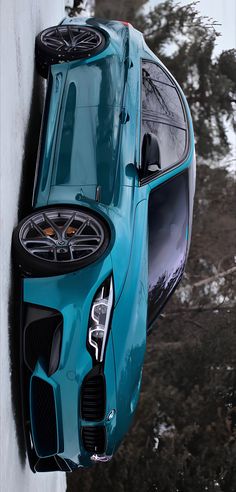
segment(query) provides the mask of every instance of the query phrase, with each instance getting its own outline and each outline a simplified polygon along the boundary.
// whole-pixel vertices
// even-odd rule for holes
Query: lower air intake
[[[52,386],[40,378],[33,376],[31,384],[31,405],[32,423],[34,442],[37,453],[40,457],[56,454],[58,451],[56,417],[54,394]]]
[[[29,369],[33,372],[36,364],[39,359],[43,365],[48,375],[53,374],[57,369],[60,361],[61,345],[63,333],[63,319],[61,313],[53,309],[45,308],[41,306],[35,306],[25,303],[25,316],[24,339],[24,360]]]

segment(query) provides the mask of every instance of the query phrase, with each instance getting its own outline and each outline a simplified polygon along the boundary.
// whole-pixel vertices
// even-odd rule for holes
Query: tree
[[[236,340],[235,277],[235,184],[224,169],[212,169],[203,164],[198,168],[193,234],[193,238],[184,281],[166,309],[164,319],[158,322],[158,327],[148,338],[147,351],[140,402],[133,426],[111,463],[105,465],[97,465],[91,470],[79,470],[68,477],[68,492],[103,492],[107,491],[120,492],[199,492],[236,492],[236,464]],[[236,98],[236,50],[223,51],[218,57],[214,57],[214,47],[218,36],[215,23],[199,17],[194,4],[182,7],[171,0],[166,0],[146,16],[134,8],[132,16],[126,19],[143,32],[149,45],[173,73],[183,87],[192,110],[199,154],[207,157],[227,151],[228,147],[225,123],[227,119],[235,126],[233,111]],[[104,16],[112,18],[124,18],[121,9],[115,16],[109,1],[110,12],[104,10]],[[100,15],[99,7],[100,0],[96,2],[96,15]],[[109,3],[104,0],[103,6]]]
[[[234,279],[233,272],[226,275],[219,291],[204,296],[204,288],[211,284],[210,278],[220,272],[229,271],[234,260],[235,248],[234,228],[235,214],[233,206],[235,199],[235,184],[223,169],[212,169],[202,164],[198,171],[198,181],[192,246],[186,272],[185,286],[192,285],[193,289],[187,302],[180,302],[177,298],[173,298],[166,309],[164,317],[148,338],[140,402],[133,426],[111,463],[96,465],[93,469],[78,471],[68,477],[68,492],[106,492],[111,490],[115,492],[203,492],[236,492],[235,464],[236,460],[236,433],[232,426],[232,414],[236,409],[236,342],[235,323],[236,317]],[[205,283],[198,281],[205,278]],[[223,305],[221,297],[225,298]]]
[[[196,10],[195,3],[185,6],[175,5],[173,0],[167,0],[155,8],[146,19],[142,18],[144,31],[147,41],[151,48],[165,63],[183,88],[189,102],[192,113],[197,143],[197,153],[204,157],[212,157],[216,154],[223,154],[229,150],[225,120],[230,120],[235,128],[234,104],[236,97],[236,82],[235,78],[236,66],[236,50],[227,51],[214,59],[214,48],[218,35],[214,21],[203,19]],[[171,42],[174,46],[172,52],[168,53],[167,49]]]
[[[95,17],[98,17],[108,19],[119,19],[131,22],[134,20],[139,13],[141,8],[146,4],[148,0],[135,0],[129,1],[125,0],[121,0],[118,2],[113,2],[109,0],[95,0]]]
[[[206,157],[214,157],[218,155],[223,155],[229,151],[226,121],[230,122],[236,130],[235,110],[236,92],[236,50],[225,51],[218,57],[214,58],[214,48],[219,34],[216,30],[217,24],[213,20],[200,17],[196,7],[196,2],[183,6],[171,0],[167,0],[159,4],[151,11],[144,15],[140,8],[147,2],[142,0],[135,0],[116,2],[111,2],[107,0],[95,0],[95,15],[100,17],[129,20],[132,24],[143,32],[148,45],[167,66],[183,88],[188,100],[192,114],[196,138],[197,154]]]
[[[74,0],[73,5],[74,6],[65,6],[66,11],[69,17],[77,16],[80,15],[83,10],[83,0]]]

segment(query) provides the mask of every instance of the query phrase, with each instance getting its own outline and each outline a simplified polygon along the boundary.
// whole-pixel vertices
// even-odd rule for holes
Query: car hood
[[[38,173],[35,180],[34,201],[35,206],[44,206],[51,202],[50,192],[61,187],[67,189],[73,186],[77,191],[77,195],[86,196],[94,200],[97,192],[101,202],[108,205],[112,200],[119,162],[119,150],[120,134],[124,116],[123,111],[124,99],[128,68],[125,62],[128,51],[128,33],[122,29],[122,37],[115,40],[111,38],[107,48],[99,55],[88,60],[80,60],[73,62],[54,65],[50,68],[46,100],[38,159]],[[118,41],[123,43],[124,49],[118,49]]]
[[[78,190],[82,188],[82,194],[86,193],[88,187],[99,187],[99,197],[102,203],[109,204],[112,199],[118,160],[120,126],[121,122],[120,117],[123,97],[124,79],[124,65],[117,55],[112,55],[93,61],[89,64],[80,65],[69,69],[65,83],[61,105],[60,119],[57,132],[54,161],[51,186],[76,186]],[[122,75],[117,79],[118,72]]]

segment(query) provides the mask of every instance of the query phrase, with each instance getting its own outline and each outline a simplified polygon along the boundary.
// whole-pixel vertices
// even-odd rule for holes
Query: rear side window
[[[149,120],[143,120],[143,134],[148,133],[154,134],[157,138],[160,150],[160,170],[167,168],[172,164],[181,160],[185,150],[186,140],[186,136],[185,131],[177,127],[156,121]]]
[[[158,164],[159,172],[179,162],[184,156],[187,144],[187,125],[185,113],[179,93],[173,81],[163,70],[160,66],[152,62],[142,61],[142,142],[145,135],[149,134],[153,137],[157,139],[159,146]],[[143,161],[142,166],[144,177],[148,177],[148,168]],[[145,160],[144,156],[146,152],[142,152],[142,159]]]
[[[152,68],[152,65],[166,77],[166,82],[164,82],[160,76],[160,80],[156,80],[152,79],[151,73],[153,73],[153,69],[148,72],[147,68],[143,68],[142,76],[143,78],[142,103],[143,114],[146,111],[153,113],[161,120],[166,120],[170,123],[179,123],[185,126],[185,118],[181,102],[175,86],[171,85],[170,81],[163,72],[161,68],[152,63],[146,64],[145,65]]]
[[[184,270],[187,248],[188,224],[188,174],[185,172],[166,182],[151,192],[149,199],[148,221],[149,225],[149,284],[148,307],[148,325],[152,324],[180,279]]]

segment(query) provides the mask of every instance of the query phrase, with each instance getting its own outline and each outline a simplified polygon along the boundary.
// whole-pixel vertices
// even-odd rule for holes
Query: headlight
[[[90,316],[89,322],[88,337],[88,341],[90,352],[92,347],[92,354],[98,362],[103,362],[105,348],[108,332],[109,324],[113,302],[113,286],[112,277],[109,277],[102,285],[95,295],[92,306]]]

